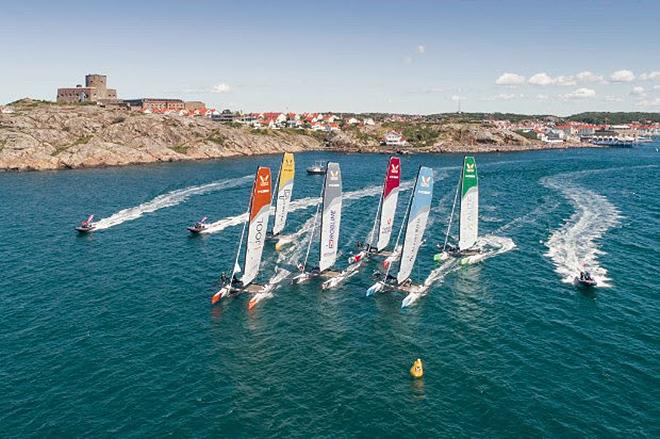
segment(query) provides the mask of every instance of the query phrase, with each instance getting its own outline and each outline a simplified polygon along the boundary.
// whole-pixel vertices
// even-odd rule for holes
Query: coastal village
[[[567,117],[488,113],[449,113],[420,115],[376,113],[294,112],[245,112],[210,108],[204,101],[175,98],[142,97],[120,98],[117,89],[109,89],[106,74],[87,74],[83,85],[58,88],[55,102],[25,98],[0,107],[0,170],[38,170],[122,165],[183,160],[198,160],[245,155],[326,150],[350,153],[366,152],[391,154],[481,152],[501,152],[578,147],[633,147],[660,135],[660,118],[654,113],[639,113],[632,119],[628,113],[592,113]],[[617,123],[607,122],[611,115]]]
[[[141,112],[145,114],[165,114],[186,117],[206,117],[216,122],[238,124],[259,130],[297,129],[330,134],[344,130],[361,126],[375,126],[377,121],[383,123],[403,123],[412,122],[431,123],[438,118],[434,116],[381,115],[366,116],[354,114],[275,112],[247,113],[209,108],[201,101],[185,101],[181,99],[159,98],[147,98],[119,99],[116,90],[107,88],[107,76],[100,74],[87,74],[85,78],[85,86],[79,85],[72,88],[58,88],[57,93],[57,103],[92,103],[105,107],[122,109]],[[660,135],[660,122],[637,121],[629,124],[598,124],[570,121],[562,121],[550,116],[544,120],[533,118],[515,122],[507,120],[491,119],[480,122],[496,129],[516,132],[527,138],[550,144],[567,144],[584,142],[605,146],[625,146],[649,141],[652,136]],[[397,130],[389,130],[382,135],[381,144],[394,147],[405,146],[409,143],[405,135]]]

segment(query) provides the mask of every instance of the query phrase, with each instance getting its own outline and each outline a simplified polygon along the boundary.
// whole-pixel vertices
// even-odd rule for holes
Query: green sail
[[[478,178],[475,158],[471,156],[465,156],[464,161],[462,175],[462,183],[460,213],[459,249],[462,250],[472,247],[476,243],[478,236]]]

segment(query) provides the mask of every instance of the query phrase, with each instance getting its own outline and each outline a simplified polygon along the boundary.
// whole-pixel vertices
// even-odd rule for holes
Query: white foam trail
[[[280,237],[280,240],[292,243],[278,252],[275,270],[275,275],[268,281],[267,285],[268,291],[255,295],[257,302],[273,296],[272,292],[292,273],[279,265],[289,262],[298,265],[303,257],[309,241],[312,237],[310,232],[314,221],[314,216],[310,216],[305,222],[295,233]],[[343,200],[348,202],[366,197],[379,195],[382,188],[381,186],[372,186],[356,191],[344,193]],[[312,197],[297,200],[292,203],[292,210],[297,210],[315,206],[320,202],[320,198],[313,198]],[[404,191],[412,188],[413,184],[411,181],[400,185],[400,190]],[[230,226],[236,224],[227,224],[225,228]],[[240,219],[237,224],[241,224]],[[230,218],[239,218],[239,216]]]
[[[417,302],[420,298],[427,294],[428,290],[435,284],[443,280],[447,274],[457,271],[462,267],[461,262],[464,258],[450,258],[437,268],[431,271],[422,285],[418,286],[414,291],[408,294],[402,303],[402,308],[410,306]],[[507,237],[491,235],[484,235],[477,240],[476,246],[482,250],[480,254],[472,256],[466,264],[473,264],[513,250],[516,246],[513,240]]]
[[[240,225],[247,221],[247,212],[239,215],[224,218],[208,225],[210,226],[200,233],[217,233],[224,230],[229,227]],[[379,195],[382,189],[380,185],[374,185],[359,190],[343,193],[343,201],[349,201]],[[315,207],[321,201],[321,197],[308,197],[291,201],[289,212]],[[401,190],[406,190],[413,186],[411,182],[400,185]],[[274,215],[274,207],[271,207],[270,213]],[[286,239],[285,235],[283,238]]]
[[[137,206],[121,210],[110,216],[102,219],[95,223],[96,230],[103,230],[123,223],[129,221],[135,220],[147,213],[151,213],[161,209],[175,206],[185,201],[192,196],[199,195],[239,186],[250,180],[252,176],[246,176],[238,178],[218,181],[202,185],[188,187],[176,190],[160,195],[149,201],[141,204]]]
[[[555,265],[555,271],[562,277],[562,281],[566,283],[572,283],[580,271],[589,271],[600,286],[609,287],[606,269],[599,265],[598,256],[605,253],[598,246],[597,241],[611,228],[619,224],[620,214],[617,208],[604,196],[582,187],[569,180],[571,174],[562,174],[557,176],[542,178],[541,183],[546,187],[559,191],[570,203],[576,210],[564,223],[561,227],[552,232],[546,244],[548,248],[546,256],[550,257]]]
[[[258,293],[254,294],[251,300],[255,305],[265,299],[271,298],[273,297],[273,293],[277,286],[291,274],[288,270],[280,267],[276,267],[276,273],[267,283],[264,287],[263,290]]]

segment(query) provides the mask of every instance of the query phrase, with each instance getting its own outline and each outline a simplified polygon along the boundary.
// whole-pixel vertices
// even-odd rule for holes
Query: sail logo
[[[466,172],[469,173],[474,173],[475,171],[475,164],[473,163],[466,163]]]
[[[412,237],[411,247],[412,251],[409,254],[407,260],[411,264],[416,258],[417,252],[421,244],[422,226],[422,220],[420,215],[414,220],[415,222]]]
[[[329,227],[328,244],[328,248],[333,249],[335,245],[336,235],[336,220],[337,214],[335,210],[333,209],[334,210],[330,210],[329,215],[330,216]]]
[[[391,164],[391,171],[389,171],[393,174],[397,174],[399,173],[399,169],[400,165]]]
[[[340,171],[334,171],[330,170],[329,172],[331,181],[332,180],[338,180],[339,172]]]
[[[269,180],[270,180],[268,175],[259,175],[259,185],[263,187],[266,186],[266,187],[269,186]]]
[[[260,244],[261,244],[263,236],[264,222],[263,217],[259,217],[261,218],[256,222],[255,223],[255,243]]]
[[[387,218],[387,219],[385,223],[381,229],[381,234],[386,234],[391,232],[392,230],[392,218]]]
[[[424,187],[429,187],[430,185],[431,180],[431,176],[421,176],[421,186]]]

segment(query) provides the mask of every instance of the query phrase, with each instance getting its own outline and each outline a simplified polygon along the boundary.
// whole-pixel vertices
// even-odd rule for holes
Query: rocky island
[[[482,152],[556,148],[566,148],[566,143],[547,143],[517,131],[487,121],[447,118],[435,120],[427,118],[373,117],[374,123],[358,125],[343,124],[341,130],[325,132],[299,128],[257,129],[236,123],[222,123],[203,117],[186,117],[173,114],[149,114],[121,109],[106,108],[95,105],[64,104],[24,99],[5,106],[0,114],[0,169],[20,171],[127,165],[169,161],[212,159],[232,156],[323,150],[350,152],[414,153],[421,152]],[[383,138],[390,132],[399,132],[406,136],[405,145],[383,145]],[[577,142],[569,146],[591,146]]]

